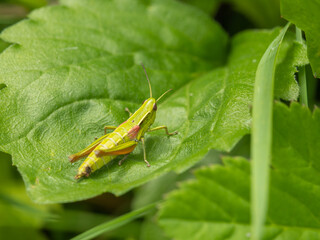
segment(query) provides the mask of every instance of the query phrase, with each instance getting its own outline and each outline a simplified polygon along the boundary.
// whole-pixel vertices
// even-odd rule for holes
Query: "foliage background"
[[[250,143],[251,105],[255,72],[260,58],[286,21],[280,17],[280,2],[276,0],[243,1],[235,0],[168,1],[151,12],[150,23],[143,22],[144,12],[139,4],[127,3],[119,7],[134,13],[119,20],[116,15],[105,15],[97,8],[93,13],[87,11],[95,6],[74,8],[72,13],[58,6],[43,8],[29,15],[30,21],[18,22],[34,9],[58,2],[6,0],[0,4],[0,26],[3,31],[0,46],[2,52],[12,43],[18,43],[1,55],[1,95],[0,127],[1,131],[0,176],[0,214],[0,239],[68,239],[115,217],[163,199],[164,203],[144,217],[101,235],[98,239],[189,239],[213,239],[242,239],[250,237],[250,163]],[[307,108],[294,103],[290,108],[277,102],[274,114],[274,141],[271,180],[270,205],[266,227],[265,239],[319,239],[319,218],[318,213],[319,183],[317,179],[319,148],[317,137],[320,130],[318,110],[312,114]],[[148,149],[149,158],[154,159],[151,170],[144,169],[139,148],[128,163],[119,169],[115,164],[91,178],[78,184],[71,182],[77,166],[70,166],[68,161],[46,166],[42,159],[61,159],[101,133],[103,125],[110,122],[119,123],[127,117],[123,107],[137,108],[148,91],[143,72],[126,57],[135,51],[134,62],[143,61],[147,67],[155,95],[173,86],[177,90],[161,104],[156,123],[167,124],[172,129],[179,129],[179,137],[169,139],[159,133],[150,135]],[[292,5],[283,0],[283,15],[303,29],[310,44],[307,57],[306,45],[296,42],[292,31],[287,34],[278,58],[275,79],[275,98],[286,103],[297,100],[299,96],[299,88],[294,76],[297,66],[312,65],[307,67],[309,109],[318,101],[315,77],[318,70],[317,41],[314,33],[317,25],[305,24],[307,12],[318,8],[311,4],[300,11],[296,10],[301,3],[297,0]],[[23,142],[19,136],[33,124],[37,124],[50,108],[58,107],[67,92],[60,90],[75,87],[71,84],[57,87],[54,92],[45,92],[28,102],[30,94],[43,88],[40,84],[31,86],[28,92],[19,85],[28,85],[28,80],[36,77],[24,70],[37,70],[43,74],[48,89],[64,83],[66,63],[76,66],[72,77],[82,84],[84,94],[88,94],[88,80],[97,101],[67,109],[63,114],[54,116],[30,134],[27,142]],[[68,31],[63,22],[72,16],[76,26],[95,28],[105,21],[115,25],[115,44],[110,40],[106,46],[98,44],[105,36]],[[58,36],[72,40],[85,40],[80,44],[81,54],[62,54],[56,51],[57,46],[66,47]],[[107,86],[101,84],[110,65],[119,71],[109,77]],[[167,21],[162,28],[155,19],[159,16]],[[51,72],[46,70],[60,62],[63,66]],[[105,89],[109,90],[109,99],[100,101],[99,97],[105,96]],[[106,50],[112,53],[110,57],[99,59]],[[51,175],[41,170],[53,168]],[[78,101],[78,99],[66,96],[67,101]],[[86,44],[92,44],[97,49],[87,48]],[[99,60],[87,63],[88,57]],[[11,163],[12,157],[20,172]],[[148,1],[137,1],[144,4],[153,4]],[[60,122],[66,112],[71,113]],[[73,1],[62,1],[68,6]],[[76,137],[75,132],[79,132],[82,138]],[[55,101],[46,102],[49,96]],[[171,26],[180,28],[172,31]],[[79,96],[81,87],[77,86]]]

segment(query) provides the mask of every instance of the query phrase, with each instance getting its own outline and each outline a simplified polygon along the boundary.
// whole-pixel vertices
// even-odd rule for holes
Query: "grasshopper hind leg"
[[[90,154],[102,141],[110,135],[111,134],[107,134],[97,139],[91,144],[85,148],[83,149],[79,152],[75,154],[73,154],[68,157],[70,162],[73,163]]]

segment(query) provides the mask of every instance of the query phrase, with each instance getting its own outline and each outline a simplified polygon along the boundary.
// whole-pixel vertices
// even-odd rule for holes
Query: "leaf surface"
[[[270,201],[263,239],[278,239],[307,240],[320,238],[320,215],[318,211],[320,200],[319,161],[320,157],[318,137],[320,133],[320,112],[318,108],[312,115],[307,108],[295,103],[288,107],[278,102],[274,108],[273,159],[271,173],[271,180],[269,197]],[[224,158],[224,166],[216,165],[198,170],[196,174],[196,179],[182,184],[181,189],[172,192],[161,207],[160,216],[160,222],[169,236],[178,239],[246,239],[250,237],[250,162],[242,158]]]
[[[233,38],[231,45],[231,52],[227,60],[227,37],[223,30],[204,13],[189,6],[173,1],[156,0],[148,2],[127,0],[115,1],[86,1],[64,0],[63,5],[44,8],[34,11],[29,18],[4,31],[0,37],[14,44],[0,55],[0,70],[1,82],[7,86],[0,91],[1,108],[0,113],[0,150],[9,153],[23,177],[29,194],[33,200],[43,203],[68,202],[89,198],[108,191],[118,195],[172,170],[180,173],[197,162],[212,148],[229,151],[243,135],[250,131],[250,111],[255,71],[258,62],[268,45],[279,31],[247,31]],[[125,107],[133,111],[148,97],[148,86],[140,62],[145,64],[153,89],[154,96],[158,96],[171,87],[175,91],[158,105],[157,118],[154,126],[167,125],[170,131],[178,130],[180,134],[167,138],[162,131],[150,133],[146,138],[147,154],[151,167],[147,168],[143,160],[142,150],[139,146],[121,167],[114,161],[88,178],[76,183],[73,178],[82,161],[70,165],[67,156],[80,150],[102,135],[104,125],[119,125],[128,117]],[[284,74],[288,84],[296,84],[292,75]],[[296,63],[285,61],[285,68],[292,69]],[[287,90],[287,95],[294,99],[298,94]]]
[[[320,75],[320,48],[319,41],[320,35],[319,31],[320,27],[319,15],[320,7],[320,2],[317,0],[304,1],[302,0],[281,0],[281,13],[284,18],[292,22],[305,32],[307,45],[308,45],[308,55],[313,70],[314,76],[318,78]]]

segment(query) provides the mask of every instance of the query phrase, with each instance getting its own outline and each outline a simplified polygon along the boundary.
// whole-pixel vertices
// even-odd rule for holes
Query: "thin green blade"
[[[274,93],[274,81],[276,62],[279,47],[290,24],[288,23],[270,45],[264,54],[259,63],[256,73],[253,104],[252,121],[252,141],[251,145],[252,169],[251,193],[252,203],[251,207],[252,227],[252,239],[260,239],[266,215],[268,203],[269,179],[269,165],[271,161],[272,131],[273,91]]]

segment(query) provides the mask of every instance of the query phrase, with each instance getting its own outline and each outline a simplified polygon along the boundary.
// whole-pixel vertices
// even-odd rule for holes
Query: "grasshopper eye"
[[[157,107],[156,102],[153,106],[153,110],[156,111],[157,109]]]

